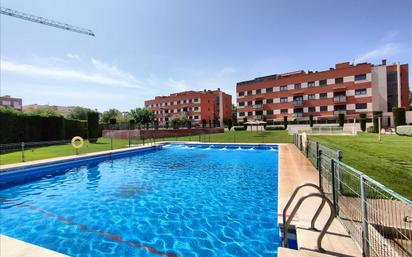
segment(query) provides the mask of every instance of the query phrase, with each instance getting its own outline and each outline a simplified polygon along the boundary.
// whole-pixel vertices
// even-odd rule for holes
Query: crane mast
[[[91,36],[95,36],[95,35],[92,30],[83,28],[60,22],[34,15],[22,12],[8,8],[0,7],[0,12],[1,14],[33,22],[58,28],[83,34]]]

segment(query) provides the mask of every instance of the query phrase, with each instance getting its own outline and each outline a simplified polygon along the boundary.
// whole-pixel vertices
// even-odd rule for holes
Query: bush
[[[288,121],[288,117],[286,116],[284,116],[284,122],[283,120],[284,126],[285,131],[287,129]]]
[[[193,121],[189,120],[187,122],[187,128],[190,129],[192,128],[192,122]]]
[[[232,121],[230,118],[227,122],[228,130],[230,131],[233,126]]]
[[[396,129],[396,133],[401,136],[412,136],[412,126],[410,125],[406,125],[402,126],[397,126]]]
[[[109,120],[109,124],[116,124],[117,121],[116,118],[110,118]]]
[[[342,127],[344,126],[344,121],[345,115],[343,113],[339,113],[338,118],[339,122],[339,126]]]
[[[405,125],[406,123],[406,116],[405,109],[403,108],[399,108],[393,107],[395,108],[392,108],[393,117],[394,121],[394,127],[397,128],[398,126]]]
[[[235,126],[233,127],[235,131],[244,131],[247,129],[243,126]]]
[[[135,121],[136,120],[133,119],[129,120],[129,127],[130,129],[134,129],[135,127]]]
[[[371,126],[367,128],[367,132],[370,133],[376,133],[374,132],[374,128],[375,127]]]
[[[284,126],[269,125],[267,125],[266,128],[266,130],[285,130]]]
[[[71,139],[76,136],[80,136],[84,138],[87,138],[87,122],[85,121],[76,120],[68,119],[64,119],[64,125],[65,137],[63,137],[67,140]]]
[[[378,118],[379,120],[382,116],[382,111],[374,111],[373,114],[373,133],[378,133],[379,128],[378,127]]]
[[[88,124],[88,134],[89,142],[92,143],[96,143],[99,135],[99,115],[97,112],[91,111],[89,111],[87,116]]]
[[[154,120],[154,129],[158,130],[159,128],[159,121],[158,120]]]
[[[359,116],[360,120],[360,127],[363,132],[367,131],[366,130],[366,115],[365,113],[361,113]]]

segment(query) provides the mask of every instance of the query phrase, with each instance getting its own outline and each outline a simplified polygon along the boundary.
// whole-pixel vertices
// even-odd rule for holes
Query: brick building
[[[311,115],[316,119],[323,117],[334,117],[341,113],[349,116],[356,116],[360,113],[370,114],[374,111],[390,112],[393,107],[403,107],[408,108],[408,96],[409,92],[408,77],[408,64],[395,64],[387,65],[384,59],[381,64],[375,65],[368,63],[362,63],[353,65],[348,62],[336,64],[334,68],[323,71],[310,72],[299,71],[256,78],[252,80],[237,83],[237,113],[238,121],[242,121],[245,117],[249,120],[281,120],[285,115],[290,119],[308,119]]]
[[[217,121],[221,124],[226,120],[231,119],[232,111],[232,99],[231,95],[225,93],[219,89],[216,90],[192,91],[188,91],[172,94],[168,96],[156,96],[155,99],[145,101],[145,107],[154,111],[156,119],[163,125],[167,122],[170,123],[172,116],[186,115],[191,120],[193,124],[201,124],[204,119],[207,123]]]
[[[12,107],[20,111],[22,111],[22,99],[20,98],[14,98],[9,95],[5,95],[0,97],[0,106],[5,106]]]

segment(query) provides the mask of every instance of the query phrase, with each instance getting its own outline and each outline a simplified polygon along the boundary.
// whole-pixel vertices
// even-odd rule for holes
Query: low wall
[[[204,134],[219,133],[224,133],[224,128],[194,128],[192,129],[160,129],[156,130],[152,129],[146,130],[102,130],[103,137],[109,137],[117,139],[128,139],[129,137],[136,138],[144,137],[145,138],[161,138],[172,137],[187,136]]]

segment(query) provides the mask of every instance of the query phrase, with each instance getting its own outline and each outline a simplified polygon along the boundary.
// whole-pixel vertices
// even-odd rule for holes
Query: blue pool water
[[[277,181],[278,153],[275,147],[263,147],[213,146],[206,145],[200,146],[170,144],[158,150],[138,153],[132,156],[98,162],[81,166],[65,168],[64,172],[48,175],[25,183],[1,188],[0,193],[0,233],[72,256],[173,256],[277,256],[277,248],[280,244],[277,222]]]

